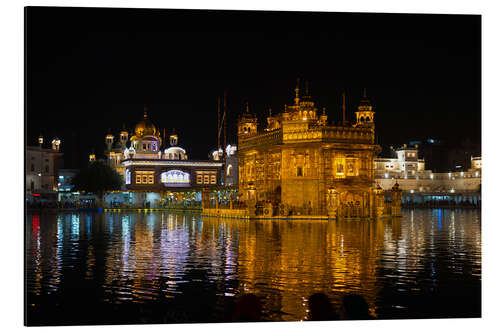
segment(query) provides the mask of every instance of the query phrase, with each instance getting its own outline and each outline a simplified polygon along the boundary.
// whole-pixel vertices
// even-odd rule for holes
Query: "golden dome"
[[[152,136],[159,137],[160,135],[159,131],[157,129],[154,124],[150,121],[147,115],[147,109],[145,106],[144,113],[144,117],[136,126],[134,132],[135,132],[135,136],[139,138],[141,137],[148,136]]]

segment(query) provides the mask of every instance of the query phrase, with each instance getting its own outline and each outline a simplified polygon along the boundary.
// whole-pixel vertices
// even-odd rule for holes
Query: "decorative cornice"
[[[154,165],[163,166],[186,166],[209,167],[222,167],[223,163],[204,161],[189,161],[169,160],[147,159],[128,159],[121,162],[125,167],[137,165],[146,166],[156,166]]]

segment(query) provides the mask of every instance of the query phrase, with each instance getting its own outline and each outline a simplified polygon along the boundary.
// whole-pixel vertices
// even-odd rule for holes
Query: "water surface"
[[[26,222],[26,288],[27,324],[33,325],[189,322],[230,322],[236,299],[244,293],[255,293],[263,303],[263,321],[294,321],[307,319],[307,298],[317,292],[326,294],[340,314],[342,297],[349,293],[361,294],[369,304],[372,315],[378,318],[412,318],[479,317],[481,312],[481,229],[480,210],[423,210],[405,210],[403,218],[379,221],[296,222],[278,221],[252,221],[204,218],[199,216],[164,213],[90,213],[28,214]]]

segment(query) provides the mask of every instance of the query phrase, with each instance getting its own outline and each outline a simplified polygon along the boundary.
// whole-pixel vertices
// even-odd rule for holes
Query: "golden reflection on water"
[[[307,319],[307,297],[317,292],[321,292],[335,298],[350,291],[364,296],[374,313],[374,299],[377,289],[375,281],[378,253],[384,242],[384,226],[388,223],[382,222],[368,223],[364,221],[338,222],[276,222],[266,221],[237,223],[234,227],[239,229],[238,266],[241,288],[241,292],[254,293],[265,298],[267,303],[279,306],[282,314],[282,320],[291,320],[295,318]],[[393,222],[390,230],[401,228],[399,222]]]
[[[457,280],[463,276],[481,279],[481,237],[480,214],[476,211],[424,210],[405,211],[404,218],[378,221],[303,221],[299,222],[277,221],[253,221],[205,218],[194,215],[181,215],[164,213],[144,214],[62,214],[55,216],[34,216],[28,218],[27,239],[27,283],[28,291],[37,295],[57,291],[68,270],[82,270],[81,279],[101,283],[104,301],[118,303],[166,299],[174,300],[189,292],[194,285],[211,289],[220,298],[238,296],[244,293],[253,293],[262,298],[267,318],[273,320],[301,320],[307,318],[307,298],[318,291],[327,294],[339,312],[342,296],[350,292],[364,296],[373,315],[379,314],[381,289],[416,292],[439,285],[439,272],[450,267]],[[428,282],[421,284],[422,276]],[[69,281],[78,286],[79,281]]]

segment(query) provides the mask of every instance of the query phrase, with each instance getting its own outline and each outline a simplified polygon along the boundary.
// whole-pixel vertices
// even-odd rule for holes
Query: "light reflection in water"
[[[47,286],[48,292],[56,292],[60,283],[60,278],[62,274],[61,270],[62,266],[63,244],[63,227],[64,223],[63,218],[60,214],[57,218],[57,221],[55,231],[55,237],[56,241],[55,246],[50,249],[54,254],[49,259],[51,262],[51,267],[50,272],[48,275],[48,284]]]
[[[122,241],[121,262],[114,260],[116,266],[117,262],[120,266],[116,267],[117,266],[113,267],[113,273],[117,268],[121,273],[121,277],[129,277],[129,272],[133,272],[130,267],[130,254],[131,242],[130,223],[130,219],[128,215],[122,217],[121,229]],[[112,251],[115,249],[110,246],[110,250]],[[110,255],[110,260],[112,257]]]
[[[80,229],[80,216],[77,214],[73,214],[71,217],[71,232],[72,236],[71,239],[73,240],[77,240],[79,239]]]
[[[107,215],[106,218],[109,226],[109,230],[108,234],[111,235],[113,234],[114,227],[113,222],[113,215]]]
[[[32,215],[32,235],[31,240],[34,245],[32,252],[32,255],[34,263],[34,272],[35,280],[34,293],[38,295],[40,294],[42,286],[41,285],[41,281],[43,277],[42,267],[41,262],[42,258],[40,246],[41,246],[40,223],[40,215]]]
[[[441,231],[442,227],[442,211],[440,208],[438,211],[438,231]]]
[[[86,218],[86,230],[87,236],[90,240],[92,236],[92,217],[89,215],[87,215]]]
[[[328,295],[336,307],[340,307],[341,297],[347,293],[358,293],[366,299],[372,312],[382,317],[402,313],[411,313],[411,304],[402,296],[442,290],[451,281],[465,284],[460,288],[468,288],[481,278],[481,244],[480,215],[478,211],[408,210],[402,219],[377,221],[310,222],[222,220],[204,218],[194,215],[176,215],[164,213],[95,214],[32,215],[28,220],[30,224],[27,248],[27,287],[30,294],[43,294],[57,290],[64,294],[63,280],[72,285],[82,283],[74,275],[66,275],[68,267],[74,272],[82,272],[81,280],[102,281],[102,301],[115,303],[142,302],[150,300],[169,299],[175,302],[191,290],[211,289],[221,303],[227,297],[237,297],[243,293],[254,293],[263,299],[266,318],[272,320],[301,320],[307,317],[307,298],[313,293],[322,292]],[[81,218],[86,226],[80,226]]]

